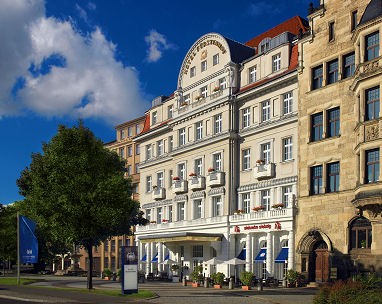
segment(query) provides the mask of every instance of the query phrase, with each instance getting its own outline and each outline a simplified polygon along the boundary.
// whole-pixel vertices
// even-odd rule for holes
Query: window
[[[193,246],[192,247],[192,257],[197,258],[195,257],[199,257],[202,258],[203,256],[203,245],[195,245]]]
[[[332,137],[341,135],[340,134],[340,108],[338,107],[336,108],[334,108],[327,111],[327,121],[328,119],[327,128],[327,137]]]
[[[212,204],[213,204],[212,208],[213,212],[212,216],[222,216],[223,214],[223,204],[221,196],[214,196],[212,199]]]
[[[157,210],[157,220],[156,220],[158,224],[162,222],[162,217],[163,219],[162,214],[162,207],[158,207]]]
[[[311,140],[314,141],[318,141],[322,139],[323,137],[323,116],[322,112],[320,113],[319,113],[312,115],[311,120]]]
[[[334,22],[330,22],[328,27],[329,31],[328,35],[329,37],[329,41],[333,41],[335,37],[334,26],[335,23]]]
[[[216,153],[214,154],[213,155],[213,168],[217,171],[222,171],[222,157],[221,153]]]
[[[270,189],[266,189],[261,191],[261,206],[265,208],[265,210],[269,210],[270,208],[270,199],[271,201],[270,193]]]
[[[194,214],[193,218],[196,219],[198,219],[202,217],[202,200],[194,200],[194,209],[193,207]]]
[[[140,132],[140,125],[136,125],[136,134],[139,134]]]
[[[195,123],[195,140],[199,140],[202,139],[203,135],[203,121],[202,121]]]
[[[354,31],[357,25],[357,11],[353,11],[351,14],[351,31]]]
[[[250,149],[246,149],[242,151],[242,170],[249,170],[250,168]]]
[[[316,67],[312,69],[312,90],[317,89],[322,87],[323,79],[323,69],[322,65],[317,67]]]
[[[140,171],[139,164],[137,164],[139,163],[135,164],[135,172],[137,175]]]
[[[344,79],[353,76],[355,71],[355,52],[348,54],[343,57],[343,77]]]
[[[293,109],[293,94],[292,92],[288,92],[288,93],[283,94],[283,115],[286,115],[292,113]]]
[[[171,152],[173,151],[173,136],[169,136],[168,143],[168,151]]]
[[[164,154],[164,144],[163,140],[159,140],[158,142],[157,140],[157,156],[160,156]]]
[[[377,31],[365,37],[365,61],[373,60],[379,56],[379,32]]]
[[[311,195],[314,195],[322,193],[322,166],[320,165],[318,166],[311,167],[311,175],[310,179],[311,189]]]
[[[202,158],[197,158],[199,159],[195,159],[194,164],[194,171],[197,176],[202,176],[203,174],[203,165]]]
[[[290,185],[286,186],[283,186],[282,189],[282,203],[283,203],[285,207],[290,207],[289,204],[290,199],[289,198],[293,195],[292,190],[292,186]]]
[[[149,222],[150,221],[152,220],[152,216],[151,209],[146,209],[146,218]]]
[[[133,156],[132,155],[132,146],[131,145],[127,147],[127,152],[129,157]]]
[[[200,92],[200,96],[201,94],[202,98],[206,98],[208,93],[208,89],[207,86],[203,86],[202,88],[201,86]]]
[[[137,143],[135,147],[136,153],[136,155],[139,155],[140,153],[140,145],[138,144]]]
[[[168,106],[167,111],[167,113],[168,119],[173,118],[173,105],[169,105],[171,106]]]
[[[339,162],[333,162],[335,163],[331,163],[327,164],[327,183],[326,192],[335,192],[339,191],[340,173],[340,166]]]
[[[170,187],[172,186],[173,180],[173,170],[169,170],[169,176],[168,174],[169,181],[168,179]]]
[[[185,220],[185,203],[183,202],[179,202],[177,205],[177,220],[180,221]]]
[[[151,159],[152,157],[151,148],[151,144],[150,144],[146,146],[146,160]]]
[[[249,107],[242,110],[242,128],[246,128],[250,126],[250,109]]]
[[[160,188],[164,188],[164,173],[162,172],[158,172],[157,175],[157,187]]]
[[[264,122],[270,120],[270,100],[269,100],[262,102],[261,105],[262,106],[261,121]]]
[[[157,112],[156,111],[152,113],[152,125],[155,125],[157,122]]]
[[[152,178],[151,176],[147,176],[146,179],[146,192],[150,192],[152,189]]]
[[[129,127],[128,128],[128,135],[129,137],[133,136],[133,130],[131,126]]]
[[[268,142],[269,143],[261,144],[261,158],[266,164],[271,162],[271,144]]]
[[[128,176],[132,175],[132,166],[130,165],[128,165],[126,170],[128,170],[126,172]]]
[[[222,132],[222,114],[219,114],[214,116],[214,134],[217,134]]]
[[[185,163],[181,163],[177,165],[177,172],[178,176],[181,180],[185,180],[186,178],[186,172]]]
[[[251,67],[250,67],[248,71],[249,75],[248,80],[249,78],[249,83],[252,83],[256,81],[257,75],[257,67],[255,66]]]
[[[366,163],[365,170],[366,168],[365,176],[366,178],[365,183],[372,183],[377,182],[379,181],[380,169],[380,163],[379,161],[380,157],[379,153],[379,149],[374,149],[366,151],[365,156]]]
[[[220,78],[219,81],[219,86],[220,90],[223,90],[227,88],[226,78],[224,77],[222,78]]]
[[[214,66],[218,64],[219,62],[219,54],[215,54],[214,56],[213,54],[213,64]]]
[[[334,59],[336,60],[330,61],[327,65],[327,84],[331,84],[337,82],[338,80],[338,59]]]
[[[201,70],[202,72],[207,70],[207,61],[205,60],[201,62]]]
[[[191,78],[195,76],[196,74],[196,67],[194,66],[190,68],[190,76]]]
[[[282,140],[283,144],[283,161],[293,160],[293,148],[292,137],[287,137],[289,138],[285,138]]]
[[[273,56],[272,57],[272,72],[275,72],[280,70],[281,68],[281,54],[279,54],[281,53],[277,54]]]
[[[125,130],[120,130],[120,139],[124,139],[125,137]]]
[[[365,91],[365,119],[366,121],[370,120],[377,119],[379,118],[380,104],[380,99],[379,101],[380,96],[379,87],[375,87]]]
[[[173,221],[173,208],[172,206],[168,206],[168,221],[171,222]]]
[[[120,147],[122,148],[119,148],[119,155],[121,158],[125,158],[125,151],[124,147]]]
[[[242,211],[243,209],[245,213],[250,213],[250,193],[243,193],[242,196]]]
[[[189,104],[191,99],[190,96],[190,94],[188,94],[184,96],[184,102],[187,104]]]
[[[369,220],[363,217],[359,217],[352,222],[350,226],[350,245],[351,249],[361,249],[370,248],[372,243],[372,228],[371,224]]]
[[[186,132],[185,128],[182,128],[178,131],[179,133],[178,132],[179,136],[179,146],[181,146],[185,145],[186,141]]]

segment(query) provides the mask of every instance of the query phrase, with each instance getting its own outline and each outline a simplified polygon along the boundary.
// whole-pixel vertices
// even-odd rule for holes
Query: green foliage
[[[244,284],[242,285],[249,286],[250,286],[252,282],[254,275],[252,272],[244,271],[240,273],[240,281]]]
[[[286,276],[286,280],[287,280],[289,284],[296,284],[300,276],[300,273],[292,269],[290,269],[289,271],[288,269]]]
[[[112,271],[110,269],[106,268],[105,268],[103,272],[103,276],[106,277],[111,277],[112,275]]]
[[[222,285],[224,281],[225,275],[225,274],[221,272],[216,272],[218,273],[211,274],[211,278],[217,286],[218,285]]]
[[[364,277],[362,278],[358,278],[354,281],[349,280],[347,281],[337,281],[333,284],[322,287],[319,292],[315,297],[313,301],[314,304],[330,304],[345,303],[347,304],[370,303],[374,304],[381,303],[382,291],[378,284],[378,283],[382,282],[375,277],[369,278]]]
[[[0,204],[0,238],[1,242],[0,249],[0,260],[10,260],[14,262],[17,260],[17,209],[14,205],[10,205],[4,206]]]
[[[203,276],[202,272],[203,270],[203,266],[201,265],[197,265],[199,266],[195,266],[193,271],[190,275],[192,280],[195,282],[197,282],[203,280]]]
[[[102,142],[95,138],[94,134],[80,122],[77,126],[70,128],[59,126],[57,135],[53,137],[49,143],[43,144],[42,153],[33,153],[31,165],[23,171],[17,182],[21,193],[25,198],[25,214],[36,221],[39,229],[43,232],[46,244],[50,244],[52,251],[60,248],[67,250],[68,244],[82,245],[88,252],[90,261],[92,261],[91,252],[92,247],[99,244],[112,236],[129,234],[131,225],[143,221],[138,212],[139,204],[131,199],[132,188],[130,179],[124,179],[124,163],[115,152],[110,151],[104,147]],[[89,267],[88,278],[91,282],[92,267]]]
[[[176,271],[180,269],[178,268],[180,268],[178,264],[173,264],[172,266],[171,264],[171,269],[172,271]]]

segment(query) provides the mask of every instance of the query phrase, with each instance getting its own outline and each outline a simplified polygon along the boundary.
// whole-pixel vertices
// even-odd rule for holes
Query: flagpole
[[[17,212],[17,284],[19,287],[20,283],[20,227],[19,212]]]

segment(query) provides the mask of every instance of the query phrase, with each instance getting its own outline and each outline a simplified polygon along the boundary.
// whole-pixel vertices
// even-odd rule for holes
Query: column
[[[253,271],[252,250],[252,236],[249,232],[246,236],[246,266],[245,264],[246,271],[252,272]]]
[[[266,263],[266,267],[268,277],[273,275],[272,271],[273,259],[272,260],[273,256],[272,236],[271,232],[267,232],[267,244]]]
[[[163,244],[164,243],[160,242],[158,244],[158,263],[157,261],[158,267],[158,271],[163,271],[163,264],[161,264],[163,261]]]
[[[288,238],[288,269],[294,269],[294,253],[295,249],[294,240],[294,233],[293,231],[289,231]]]
[[[146,243],[145,245],[146,257],[146,274],[150,273],[151,272],[150,269],[150,262],[151,256],[150,247],[150,243]]]
[[[142,242],[139,241],[139,239],[137,239],[137,244],[139,247],[139,256],[138,254],[139,261],[138,259],[139,263],[139,270],[142,270],[143,269],[143,265],[141,264],[143,264],[142,259],[144,255],[144,247],[142,243]]]

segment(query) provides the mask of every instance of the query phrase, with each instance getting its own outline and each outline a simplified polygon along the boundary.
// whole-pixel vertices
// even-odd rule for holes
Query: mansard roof
[[[382,0],[371,0],[367,7],[366,8],[364,13],[358,25],[362,25],[378,17],[382,16]]]
[[[255,50],[253,48],[246,45],[233,40],[226,37],[224,37],[229,47],[231,55],[231,58],[232,62],[236,63],[240,63],[246,59],[253,56],[255,54]]]

